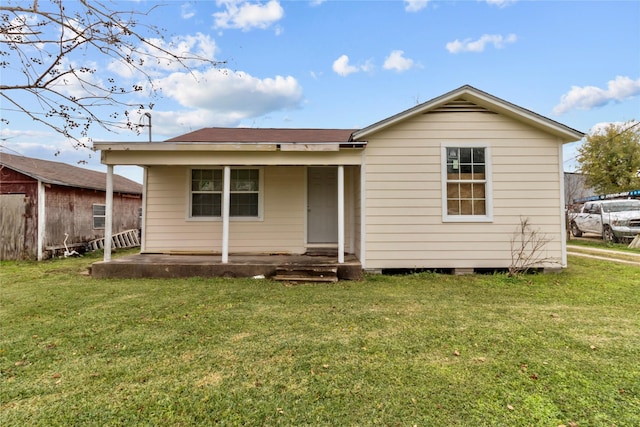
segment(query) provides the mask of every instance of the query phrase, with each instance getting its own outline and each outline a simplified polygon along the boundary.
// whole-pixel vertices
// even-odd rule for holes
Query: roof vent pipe
[[[149,112],[145,112],[144,115],[148,118],[149,124],[148,123],[149,133],[149,143],[153,142],[152,141],[152,118],[150,113]]]

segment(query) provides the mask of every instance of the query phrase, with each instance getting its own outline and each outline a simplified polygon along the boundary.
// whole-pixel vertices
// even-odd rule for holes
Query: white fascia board
[[[360,130],[356,131],[352,134],[352,140],[357,141],[388,127],[405,120],[412,116],[417,115],[441,105],[446,103],[460,96],[456,93],[446,97],[439,97],[392,116]]]
[[[533,126],[560,137],[564,143],[571,142],[584,138],[584,133],[574,129],[527,109],[480,92],[470,92],[464,97],[490,110],[530,124]]]
[[[239,142],[231,143],[188,142],[151,142],[94,142],[93,145],[94,150],[109,151],[276,151],[278,147],[276,143],[237,143]]]
[[[340,151],[340,143],[284,143],[280,145],[280,150],[283,151]]]
[[[459,98],[463,98],[495,112],[500,113],[518,120],[523,121],[561,138],[564,143],[576,141],[584,137],[584,133],[571,128],[553,120],[479,90],[470,86],[462,87],[395,115],[353,133],[352,140],[357,141],[379,131],[416,115],[422,114]]]

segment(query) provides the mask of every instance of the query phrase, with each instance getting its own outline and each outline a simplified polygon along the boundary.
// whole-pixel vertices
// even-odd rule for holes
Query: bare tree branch
[[[534,268],[538,268],[549,264],[556,265],[561,265],[560,261],[557,258],[547,257],[545,249],[547,245],[551,240],[545,235],[538,230],[532,229],[529,223],[529,219],[521,217],[519,226],[511,239],[511,264],[507,275],[512,276],[525,273]]]
[[[190,50],[179,51],[171,40],[167,40],[162,29],[142,22],[159,6],[155,5],[145,11],[128,11],[112,10],[103,2],[82,0],[72,3],[61,0],[33,1],[29,7],[21,0],[4,0],[0,6],[0,69],[6,70],[0,83],[0,94],[7,102],[1,110],[18,112],[83,145],[81,139],[89,138],[93,124],[109,131],[127,129],[138,131],[140,125],[132,121],[130,110],[144,110],[146,104],[151,108],[153,99],[160,95],[154,84],[155,78],[169,67],[189,73],[196,78],[195,69],[200,66],[217,67],[223,63]],[[95,58],[106,59],[126,66],[135,78],[129,80],[103,67],[98,75],[98,66]],[[131,95],[143,95],[149,102],[131,102]],[[8,124],[4,116],[1,122]]]

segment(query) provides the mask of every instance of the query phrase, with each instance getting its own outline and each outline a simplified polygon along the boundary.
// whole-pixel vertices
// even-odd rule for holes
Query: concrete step
[[[303,266],[297,265],[295,266],[277,266],[274,278],[272,279],[279,281],[302,282],[312,282],[333,283],[338,281],[337,266],[313,266],[315,265]]]

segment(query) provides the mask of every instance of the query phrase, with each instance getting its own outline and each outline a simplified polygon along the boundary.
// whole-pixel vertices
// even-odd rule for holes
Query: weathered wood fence
[[[27,233],[26,219],[28,212],[28,198],[23,194],[4,194],[0,196],[0,260],[14,260],[27,259],[35,256],[35,248],[32,243],[31,235]]]

